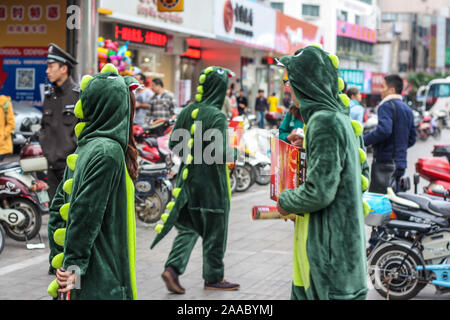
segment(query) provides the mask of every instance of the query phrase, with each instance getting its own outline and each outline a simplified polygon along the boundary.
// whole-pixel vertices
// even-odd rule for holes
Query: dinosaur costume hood
[[[296,51],[294,55],[283,56],[280,60],[281,64],[286,68],[289,80],[300,106],[300,112],[306,124],[313,113],[322,110],[328,110],[338,112],[349,113],[347,106],[348,102],[345,95],[339,93],[343,88],[344,83],[342,79],[338,78],[339,74],[337,67],[339,61],[336,56],[327,54],[325,51],[315,46],[310,46]]]
[[[112,139],[118,142],[125,154],[128,146],[128,133],[130,121],[130,102],[128,90],[130,85],[137,84],[137,80],[131,77],[121,77],[107,66],[102,72],[92,77],[88,76],[83,77],[81,84],[82,90],[79,101],[76,106],[74,111],[78,118],[84,120],[78,124],[75,129],[78,139],[78,145],[81,146],[89,142],[90,138],[103,137]],[[108,88],[108,94],[105,94],[104,88]]]

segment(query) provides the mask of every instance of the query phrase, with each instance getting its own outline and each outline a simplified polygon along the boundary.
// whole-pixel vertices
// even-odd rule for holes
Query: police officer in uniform
[[[74,128],[78,121],[74,114],[74,107],[79,98],[79,87],[70,76],[74,66],[78,63],[74,58],[56,45],[51,43],[48,50],[48,56],[46,73],[52,85],[46,88],[43,106],[43,113],[40,132],[39,139],[44,155],[47,159],[49,164],[48,175],[49,195],[52,200],[57,188],[62,179],[66,165],[66,157],[74,152],[77,146],[77,139],[75,135]]]

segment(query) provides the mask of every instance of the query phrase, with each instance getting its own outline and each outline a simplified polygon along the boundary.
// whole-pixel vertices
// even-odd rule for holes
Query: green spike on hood
[[[80,97],[82,104],[83,120],[86,124],[78,137],[78,144],[82,145],[88,142],[91,138],[98,137],[105,137],[118,141],[126,154],[128,143],[128,134],[130,119],[130,109],[129,86],[137,81],[131,77],[122,77],[113,72],[98,73],[92,78],[82,91]]]
[[[224,103],[225,98],[227,89],[228,88],[229,78],[233,73],[229,69],[213,66],[211,66],[203,70],[200,76],[200,78],[204,77],[204,81],[200,81],[200,84],[197,90],[200,99],[193,103],[198,103],[204,105],[215,107],[221,110]]]
[[[282,57],[280,61],[286,69],[290,84],[300,105],[300,111],[303,119],[307,124],[313,113],[322,110],[329,110],[337,112],[349,113],[348,109],[344,106],[339,97],[339,91],[338,84],[339,72],[328,55],[325,51],[315,46],[309,46],[295,52],[295,54]]]

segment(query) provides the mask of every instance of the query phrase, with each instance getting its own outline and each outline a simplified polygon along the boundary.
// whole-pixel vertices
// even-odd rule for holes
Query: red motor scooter
[[[435,145],[432,153],[434,157],[424,158],[419,158],[416,164],[416,172],[422,177],[431,183],[428,186],[424,188],[424,192],[434,196],[446,197],[450,189],[450,165],[449,161],[450,155],[450,145]],[[446,159],[442,156],[448,157]]]

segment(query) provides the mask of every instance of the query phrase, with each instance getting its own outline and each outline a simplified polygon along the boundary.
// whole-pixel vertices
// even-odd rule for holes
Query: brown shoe
[[[215,283],[209,283],[206,281],[205,280],[204,289],[207,290],[215,290],[230,291],[234,291],[239,289],[241,285],[237,284],[231,283],[223,279],[222,281]]]
[[[170,292],[178,294],[183,294],[185,293],[185,289],[181,286],[178,279],[178,275],[174,269],[170,266],[164,270],[164,271],[161,276],[166,285],[167,288]]]

